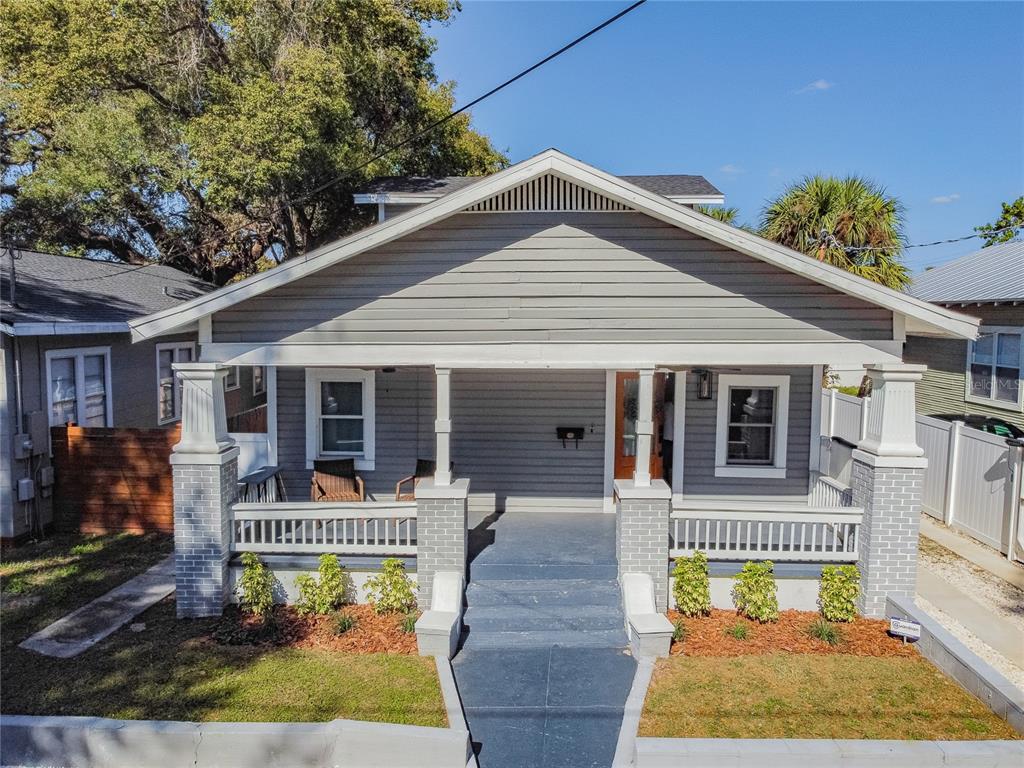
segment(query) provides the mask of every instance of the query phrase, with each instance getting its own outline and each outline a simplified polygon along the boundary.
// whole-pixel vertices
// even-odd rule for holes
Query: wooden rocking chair
[[[363,479],[356,474],[354,458],[334,460],[314,460],[314,469],[311,484],[311,501],[318,502],[365,502],[365,491]]]
[[[417,459],[415,473],[398,481],[396,485],[396,501],[415,501],[415,487],[422,478],[431,477],[436,473],[436,462],[432,460]],[[410,490],[403,493],[402,486],[410,482],[414,485]],[[450,467],[454,469],[454,463]]]

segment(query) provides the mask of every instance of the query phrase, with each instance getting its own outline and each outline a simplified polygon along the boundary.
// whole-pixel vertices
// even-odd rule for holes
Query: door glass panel
[[[623,380],[623,415],[622,432],[623,438],[622,455],[628,457],[636,457],[637,447],[636,427],[638,415],[638,391],[639,383],[638,379],[632,378]]]
[[[159,409],[159,420],[164,421],[175,417],[174,377],[172,366],[174,359],[174,350],[170,349],[159,350],[158,359],[159,399],[158,403]]]
[[[53,427],[76,421],[77,392],[75,374],[75,358],[53,358],[50,367],[51,383],[50,381],[52,406],[50,422]]]

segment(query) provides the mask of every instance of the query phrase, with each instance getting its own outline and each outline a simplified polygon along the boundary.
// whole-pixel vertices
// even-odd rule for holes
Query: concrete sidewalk
[[[175,588],[174,556],[171,555],[157,565],[46,627],[21,643],[20,647],[53,657],[68,658],[78,655],[111,634],[139,614],[172,593]]]
[[[1020,589],[1024,589],[1024,567],[1010,562],[998,552],[992,549],[963,536],[927,515],[922,515],[920,533],[924,536],[952,551],[963,558]]]

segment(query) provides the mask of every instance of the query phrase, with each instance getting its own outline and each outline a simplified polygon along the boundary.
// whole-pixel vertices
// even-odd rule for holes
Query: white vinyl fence
[[[1021,529],[1022,485],[1021,480],[1022,448],[1008,446],[1006,439],[967,427],[961,422],[949,422],[930,417],[917,415],[917,440],[929,460],[924,479],[922,506],[925,513],[1014,559],[1024,557],[1024,537]],[[823,449],[821,460],[822,471],[848,485],[853,449],[863,436],[871,400],[845,395],[834,390],[823,390],[822,421]]]

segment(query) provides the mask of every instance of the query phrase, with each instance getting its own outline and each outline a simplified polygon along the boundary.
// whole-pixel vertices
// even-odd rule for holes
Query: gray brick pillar
[[[914,598],[916,590],[918,538],[923,477],[927,462],[916,440],[915,385],[925,370],[924,366],[897,364],[868,366],[867,372],[872,380],[872,392],[864,438],[853,453],[852,482],[853,505],[865,509],[858,539],[858,565],[861,575],[861,591],[857,608],[865,616],[879,618],[884,616],[886,595]]]
[[[228,562],[230,555],[230,508],[236,498],[239,450],[227,434],[222,383],[228,368],[215,363],[181,363],[173,366],[182,383],[182,435],[170,459],[173,468],[176,605],[178,618],[220,615],[228,596]]]
[[[628,573],[637,573],[649,575],[653,582],[656,605],[660,612],[668,609],[669,520],[671,509],[671,490],[663,480],[652,480],[649,485],[637,485],[633,480],[615,480],[615,489],[619,499],[616,514],[616,548],[619,578]]]
[[[416,566],[419,609],[430,610],[431,604],[434,573],[444,571],[454,571],[465,577],[468,545],[467,506],[469,479],[453,480],[450,485],[437,485],[433,478],[423,478],[416,486],[417,517],[417,561]]]

